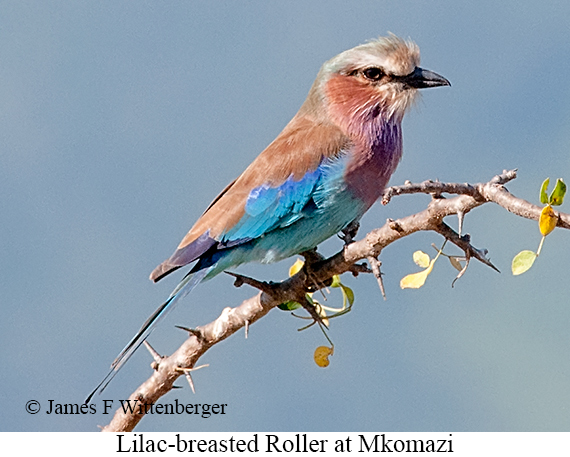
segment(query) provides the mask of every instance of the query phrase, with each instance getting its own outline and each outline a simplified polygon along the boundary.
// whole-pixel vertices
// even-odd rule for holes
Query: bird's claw
[[[318,252],[316,246],[315,248],[305,251],[302,252],[298,255],[300,255],[305,259],[304,268],[310,268],[312,264],[313,265],[325,259],[325,257],[323,256]]]
[[[342,233],[338,235],[341,240],[343,240],[344,244],[347,245],[351,244],[354,240],[360,227],[360,223],[356,221],[352,221],[352,222],[340,232]]]

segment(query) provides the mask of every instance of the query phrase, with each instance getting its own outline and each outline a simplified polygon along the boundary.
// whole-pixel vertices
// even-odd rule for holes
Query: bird
[[[382,194],[402,155],[402,120],[405,113],[417,98],[419,89],[452,85],[443,76],[420,67],[420,51],[415,43],[390,34],[367,42],[339,54],[323,64],[304,102],[297,113],[278,135],[241,174],[218,195],[182,240],[172,255],[153,270],[149,279],[156,282],[180,268],[195,263],[168,298],[148,319],[111,365],[111,370],[89,398],[100,388],[104,389],[123,365],[148,336],[154,327],[178,301],[199,284],[230,268],[249,262],[272,263],[312,249],[357,222]]]

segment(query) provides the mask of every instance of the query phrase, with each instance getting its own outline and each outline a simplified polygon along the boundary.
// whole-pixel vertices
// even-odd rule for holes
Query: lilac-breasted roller
[[[392,35],[366,43],[341,53],[323,65],[305,101],[298,112],[277,137],[236,180],[229,184],[210,205],[183,239],[173,254],[151,273],[150,278],[157,281],[181,267],[196,262],[167,300],[149,319],[113,363],[111,372],[100,385],[109,380],[146,338],[160,318],[199,283],[229,268],[248,262],[274,262],[311,249],[360,219],[381,194],[402,156],[402,135],[401,122],[405,112],[417,96],[417,89],[450,85],[448,79],[419,67],[420,56],[418,46]]]

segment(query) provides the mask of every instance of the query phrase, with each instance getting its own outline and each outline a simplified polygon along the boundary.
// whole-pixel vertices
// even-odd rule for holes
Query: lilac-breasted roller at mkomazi
[[[276,138],[237,179],[228,185],[210,205],[183,239],[173,254],[151,273],[150,278],[157,281],[181,267],[196,262],[165,302],[147,321],[113,363],[110,372],[100,385],[104,388],[117,371],[147,337],[159,319],[200,282],[211,278],[229,268],[252,261],[266,263],[278,261],[313,248],[359,219],[381,195],[402,156],[402,121],[404,114],[416,97],[418,89],[450,85],[448,80],[437,74],[419,67],[420,55],[417,45],[392,35],[374,40],[341,53],[324,64],[299,111]]]

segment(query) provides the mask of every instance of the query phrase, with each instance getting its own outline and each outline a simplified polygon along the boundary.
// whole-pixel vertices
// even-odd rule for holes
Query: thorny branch
[[[417,184],[408,183],[386,189],[381,203],[386,204],[396,195],[422,193],[432,194],[432,200],[424,211],[396,220],[388,220],[383,226],[368,233],[363,239],[346,244],[340,252],[328,259],[315,259],[310,266],[310,275],[305,268],[291,278],[279,283],[266,283],[235,274],[237,286],[247,284],[261,290],[257,295],[246,300],[234,308],[226,307],[218,318],[206,325],[187,330],[188,338],[173,355],[162,357],[148,345],[154,360],[152,366],[154,371],[151,377],[136,389],[129,399],[138,400],[142,403],[156,403],[159,398],[174,388],[174,382],[181,376],[185,374],[192,387],[190,372],[204,353],[213,346],[244,327],[248,327],[280,304],[292,300],[304,303],[306,291],[325,286],[333,275],[348,272],[355,273],[368,270],[355,263],[363,259],[377,259],[382,250],[395,241],[418,231],[435,231],[464,251],[467,258],[474,258],[495,269],[486,256],[486,250],[477,249],[471,245],[469,236],[462,236],[444,223],[444,217],[457,214],[461,220],[466,213],[488,202],[493,202],[514,214],[524,218],[538,220],[542,208],[514,196],[503,185],[516,178],[516,170],[502,172],[486,183],[472,184],[445,183],[428,181]],[[127,413],[119,408],[109,424],[101,429],[109,432],[132,431],[145,414]],[[558,227],[570,229],[570,214],[559,213]],[[451,198],[443,198],[443,193],[457,195]],[[378,263],[371,266],[376,270]]]

